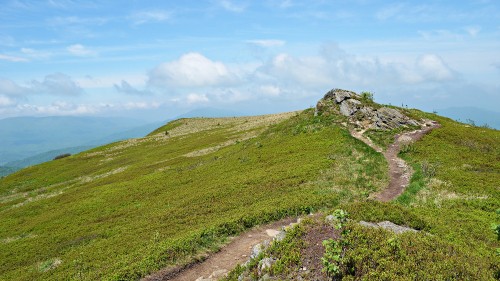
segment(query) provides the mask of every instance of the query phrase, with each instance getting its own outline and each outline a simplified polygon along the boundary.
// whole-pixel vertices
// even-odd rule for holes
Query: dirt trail
[[[265,240],[271,240],[279,231],[283,227],[296,220],[292,218],[288,218],[280,221],[258,227],[244,233],[239,236],[234,238],[218,252],[210,255],[207,259],[202,262],[190,265],[183,268],[165,269],[157,272],[142,279],[144,281],[162,281],[166,280],[177,281],[214,281],[220,279],[237,265],[245,262],[249,259],[253,246],[263,242]],[[382,153],[389,164],[389,170],[390,182],[387,188],[377,194],[371,195],[374,199],[385,202],[393,199],[402,193],[408,184],[413,171],[402,159],[397,156],[403,143],[408,142],[414,142],[433,129],[441,126],[433,121],[429,121],[422,129],[406,133],[400,134],[395,136],[395,142],[384,151],[363,135],[364,131],[352,131],[351,134],[356,138],[364,142],[377,151]]]
[[[355,132],[355,131],[351,132],[352,136],[364,142],[377,151],[383,153],[389,165],[389,175],[390,181],[388,187],[380,192],[372,195],[371,198],[384,202],[386,202],[394,199],[401,194],[408,185],[413,172],[412,168],[407,165],[405,161],[397,156],[400,151],[401,147],[404,143],[411,143],[415,142],[432,130],[440,126],[436,121],[428,121],[423,127],[422,129],[396,135],[394,143],[393,143],[384,151],[363,135],[364,131]]]
[[[257,227],[234,238],[218,252],[211,255],[202,262],[191,265],[186,268],[179,268],[159,271],[142,279],[144,281],[162,281],[166,280],[177,281],[208,281],[217,280],[236,267],[236,265],[244,263],[248,260],[254,246],[266,240],[271,241],[274,236],[276,236],[283,226],[287,226],[291,223],[296,221],[296,218],[288,218],[279,221]]]

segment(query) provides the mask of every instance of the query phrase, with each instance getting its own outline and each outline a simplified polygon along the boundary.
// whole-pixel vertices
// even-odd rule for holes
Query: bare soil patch
[[[323,223],[313,224],[312,229],[308,229],[304,238],[306,245],[305,249],[302,250],[301,255],[301,263],[303,267],[301,269],[304,273],[305,280],[317,281],[322,280],[328,280],[326,273],[322,271],[323,267],[321,259],[325,253],[325,249],[322,243],[323,241],[331,238],[336,240],[340,237],[337,230],[334,229],[331,225]]]
[[[267,240],[271,240],[273,234],[280,230],[284,226],[288,225],[297,219],[292,218],[288,218],[279,221],[257,227],[234,238],[218,252],[212,254],[204,261],[186,266],[170,269],[165,269],[148,276],[142,279],[144,281],[163,281],[167,280],[178,281],[213,280],[218,280],[223,274],[228,272],[238,265],[247,261],[251,253],[253,246]]]
[[[401,194],[408,185],[413,172],[412,168],[406,164],[404,160],[398,157],[401,147],[405,143],[412,143],[417,141],[432,130],[440,126],[436,121],[430,121],[425,123],[422,129],[395,135],[394,142],[384,151],[363,135],[364,131],[356,132],[351,132],[352,136],[364,142],[378,152],[382,152],[389,165],[389,177],[390,181],[388,187],[380,192],[373,195],[371,197],[379,201],[386,202],[392,200]]]

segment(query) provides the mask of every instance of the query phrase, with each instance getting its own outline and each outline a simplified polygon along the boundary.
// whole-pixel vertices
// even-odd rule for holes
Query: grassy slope
[[[383,239],[383,235],[370,230],[354,231],[361,237],[371,237],[371,242],[360,243],[352,253],[352,257],[364,258],[365,262],[371,257],[384,260],[384,264],[377,264],[368,269],[372,278],[386,276],[405,276],[409,278],[458,279],[492,280],[500,271],[499,257],[495,255],[495,248],[500,247],[490,224],[499,222],[494,210],[500,209],[500,131],[468,126],[433,114],[412,110],[406,113],[417,118],[424,117],[438,121],[442,127],[433,131],[411,147],[402,157],[411,163],[416,171],[409,188],[394,203],[386,204],[372,202],[352,204],[348,208],[356,219],[375,221],[388,220],[422,229],[434,236],[411,235],[403,236],[398,243],[398,251],[391,253],[391,247]],[[379,241],[378,248],[373,248],[373,241]],[[400,247],[406,256],[401,258]],[[419,263],[419,268],[412,268],[415,263]]]
[[[405,112],[417,119],[422,117],[436,120],[443,126],[431,132],[401,155],[414,166],[416,172],[407,191],[393,202],[383,203],[372,201],[363,201],[341,204],[341,208],[347,209],[353,221],[348,226],[350,233],[347,238],[349,245],[341,267],[345,280],[493,280],[500,277],[500,261],[494,250],[500,246],[491,227],[491,223],[499,223],[495,210],[500,208],[500,132],[483,128],[472,127],[452,121],[447,118],[412,110]],[[302,266],[297,255],[297,249],[283,248],[272,246],[268,253],[281,259],[269,270],[282,279],[294,279]],[[423,232],[398,235],[385,231],[362,227],[355,223],[361,220],[376,222],[387,220],[421,230]],[[303,248],[308,247],[308,241],[304,241],[307,228],[301,228],[300,234],[296,231],[290,233],[288,240]],[[279,267],[280,261],[291,262],[288,267],[296,267],[283,272]],[[236,280],[242,268],[234,272],[228,280]],[[256,273],[258,262],[253,261],[250,271]],[[379,134],[381,140],[393,138],[383,134]]]
[[[346,131],[330,125],[328,120],[313,117],[312,109],[301,113],[293,113],[279,118],[275,116],[248,118],[202,119],[183,119],[169,123],[145,138],[115,143],[76,155],[25,169],[0,180],[0,279],[11,280],[58,280],[71,278],[88,279],[132,279],[142,276],[167,264],[185,262],[186,258],[217,244],[226,236],[235,234],[247,227],[291,214],[307,212],[313,208],[333,206],[342,200],[363,197],[386,184],[386,164],[383,157],[351,137]]]

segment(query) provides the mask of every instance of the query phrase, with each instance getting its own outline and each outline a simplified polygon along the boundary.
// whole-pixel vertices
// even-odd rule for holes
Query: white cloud
[[[213,61],[198,53],[190,53],[183,55],[177,60],[161,64],[152,70],[149,74],[149,84],[158,87],[199,87],[221,85],[229,84],[237,80],[237,76],[229,71],[225,64],[221,62]]]
[[[228,0],[218,0],[217,3],[217,4],[223,8],[228,11],[235,12],[240,13],[238,12],[242,12],[246,9],[246,5],[242,4],[236,4],[232,1]]]
[[[123,80],[122,80],[120,84],[114,84],[114,87],[118,92],[127,94],[132,95],[148,95],[153,94],[149,91],[145,90],[139,90],[130,85],[127,81]]]
[[[13,99],[8,97],[9,96],[1,95],[0,96],[0,107],[8,107],[16,104],[14,100]]]
[[[401,12],[404,7],[405,6],[401,3],[396,3],[398,4],[392,4],[380,9],[375,15],[377,19],[382,20],[386,20],[393,17],[397,16]]]
[[[467,33],[471,36],[474,37],[481,31],[481,27],[479,26],[469,26],[465,28],[464,28]]]
[[[75,44],[67,47],[67,51],[73,55],[78,56],[91,56],[96,54],[95,52],[80,44]]]
[[[28,59],[21,57],[5,55],[0,54],[0,60],[4,60],[12,62],[27,62],[28,60]]]
[[[51,55],[50,53],[36,50],[29,48],[21,48],[21,50],[20,51],[27,56],[36,59],[45,59],[50,57]]]
[[[18,97],[23,96],[30,92],[29,88],[19,86],[18,84],[11,80],[7,79],[0,78],[0,94],[2,95],[14,97]]]
[[[329,76],[326,70],[325,60],[320,57],[294,57],[284,53],[282,53],[274,57],[266,64],[259,68],[258,73],[262,78],[266,77],[269,79],[279,81],[280,83],[291,84],[300,84],[304,86],[322,86],[332,84],[332,80]]]
[[[420,56],[417,60],[416,64],[418,69],[421,73],[424,78],[428,80],[435,81],[443,81],[450,80],[454,78],[454,73],[444,62],[439,56],[432,54],[425,54],[427,55]]]
[[[155,102],[128,102],[126,103],[117,107],[122,108],[123,108],[127,110],[142,109],[152,109],[159,108],[161,105],[161,103]]]
[[[186,98],[186,102],[189,104],[206,103],[210,100],[209,99],[206,94],[189,93]]]
[[[55,115],[90,115],[100,113],[109,113],[112,111],[137,110],[145,110],[159,108],[162,103],[154,102],[135,102],[113,103],[83,104],[74,103],[65,101],[55,101],[47,105],[29,104],[20,104],[10,109],[11,113],[16,112],[17,114],[30,115],[54,116]]]
[[[60,73],[55,73],[46,76],[42,82],[34,80],[31,83],[31,90],[36,93],[43,93],[51,95],[57,95],[74,96],[79,95],[83,93],[83,89],[67,75]]]
[[[75,81],[82,87],[86,89],[89,88],[113,88],[116,84],[120,85],[122,80],[125,81],[133,87],[143,87],[146,83],[147,79],[147,75],[143,74],[117,74],[115,75],[111,75],[94,77],[88,75],[84,77],[76,78]]]
[[[279,87],[271,85],[264,85],[260,87],[260,92],[267,96],[279,96],[281,92],[281,90]]]
[[[17,106],[17,110],[27,114],[44,115],[83,115],[94,114],[98,112],[98,107],[90,105],[69,103],[65,101],[56,101],[49,105],[41,105],[23,104]]]
[[[265,39],[267,40],[248,40],[246,41],[247,43],[261,47],[279,47],[285,45],[285,41],[281,40],[269,39]]]
[[[87,26],[92,25],[96,25],[98,26],[106,24],[110,20],[107,18],[101,18],[103,17],[95,18],[85,18],[73,16],[70,16],[66,17],[55,17],[48,20],[48,24],[57,26],[78,25],[83,25]]]
[[[160,10],[148,10],[150,11],[145,11],[137,12],[133,14],[129,17],[132,21],[134,25],[140,25],[148,23],[159,22],[163,22],[169,20],[171,17],[171,12]]]
[[[419,31],[417,32],[423,39],[431,41],[448,41],[452,40],[453,41],[460,40],[463,38],[463,34],[461,34],[448,30],[440,29],[442,30],[437,30]]]

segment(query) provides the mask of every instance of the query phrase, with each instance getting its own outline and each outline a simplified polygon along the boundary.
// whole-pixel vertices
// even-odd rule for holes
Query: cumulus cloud
[[[67,47],[67,51],[71,54],[77,56],[91,56],[96,54],[95,51],[91,50],[84,46],[80,44],[75,44]]]
[[[5,107],[7,107],[15,105],[16,103],[13,99],[9,97],[4,95],[0,95],[0,108]]]
[[[136,110],[141,110],[154,109],[159,107],[162,105],[157,102],[135,102],[113,103],[102,103],[94,104],[76,103],[65,101],[55,101],[47,105],[29,104],[27,103],[23,104],[19,104],[10,110],[11,112],[15,112],[23,114],[34,115],[85,115],[101,113],[108,113],[111,111]]]
[[[76,96],[83,93],[83,89],[68,76],[64,74],[60,73],[56,73],[45,76],[44,80],[40,82],[34,79],[31,83],[31,89],[33,92],[54,95]]]
[[[296,57],[283,53],[274,57],[264,65],[258,69],[258,76],[265,79],[267,77],[268,79],[275,80],[289,84],[301,84],[307,86],[322,86],[332,84],[332,79],[328,76],[327,67],[325,64],[325,60],[319,57]]]
[[[205,103],[209,102],[209,99],[206,94],[205,94],[189,93],[186,98],[186,102],[191,105],[192,104]]]
[[[64,101],[56,101],[48,105],[40,105],[26,104],[18,105],[16,109],[24,113],[39,115],[82,115],[93,114],[98,112],[98,107],[91,105],[80,104],[76,104]]]
[[[198,53],[189,53],[182,56],[177,60],[161,64],[154,68],[149,74],[149,85],[157,87],[199,87],[220,85],[229,84],[236,81],[237,79],[236,75],[228,70],[227,66],[221,62],[213,61]]]
[[[261,93],[262,93],[266,96],[279,96],[281,92],[281,90],[279,87],[272,85],[264,85],[259,88]]]
[[[12,56],[0,54],[0,60],[3,60],[13,62],[27,62],[28,60],[28,59],[21,57],[16,56]]]
[[[146,90],[139,90],[130,85],[129,83],[123,80],[122,80],[120,84],[114,84],[114,87],[118,92],[127,94],[132,95],[147,95],[151,94],[151,92]]]
[[[28,94],[31,90],[29,88],[20,86],[12,80],[0,78],[0,94],[5,96],[18,97]]]
[[[171,17],[171,12],[160,10],[150,10],[146,11],[136,12],[129,17],[132,21],[134,25],[140,25],[150,23],[159,22],[163,22],[169,20]]]
[[[454,74],[450,67],[446,65],[442,59],[438,56],[433,54],[426,54],[418,58],[416,64],[418,69],[424,78],[428,80],[435,81],[443,81],[450,80],[454,78]]]

